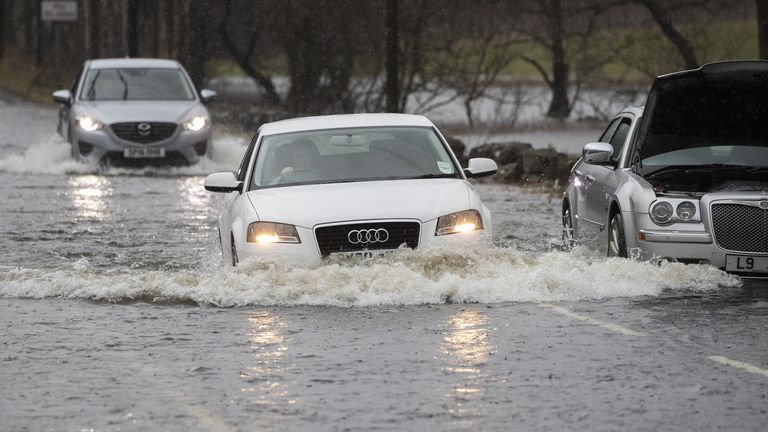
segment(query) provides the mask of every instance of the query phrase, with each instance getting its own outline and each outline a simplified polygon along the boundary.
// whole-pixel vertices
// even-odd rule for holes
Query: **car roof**
[[[90,60],[89,65],[89,69],[122,68],[161,68],[178,69],[180,68],[180,64],[174,60],[147,58],[108,58],[104,59],[98,59]]]
[[[364,127],[401,126],[434,127],[433,123],[425,117],[420,115],[375,113],[373,114],[349,114],[318,116],[289,119],[263,124],[260,128],[260,132],[264,135],[270,135],[302,131],[332,129]]]

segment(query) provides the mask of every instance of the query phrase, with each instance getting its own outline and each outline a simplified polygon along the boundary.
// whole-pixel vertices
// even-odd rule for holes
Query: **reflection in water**
[[[246,384],[240,391],[251,395],[249,402],[261,408],[259,418],[268,424],[283,417],[286,407],[296,404],[296,400],[290,398],[285,381],[287,367],[284,361],[284,355],[287,349],[284,336],[286,324],[277,316],[268,311],[261,311],[252,315],[249,319],[252,330],[249,338],[254,355],[254,364],[241,374],[241,378]]]
[[[449,323],[451,331],[440,346],[440,351],[446,364],[444,369],[454,375],[459,381],[451,387],[449,394],[444,395],[448,401],[449,413],[458,419],[462,428],[477,426],[469,418],[483,416],[482,404],[472,404],[472,402],[484,396],[487,391],[483,382],[487,374],[482,370],[492,349],[489,339],[489,330],[486,326],[487,322],[487,316],[474,310],[464,310],[450,317]]]
[[[181,212],[181,219],[187,229],[186,234],[188,239],[193,242],[199,242],[203,243],[211,231],[211,221],[216,219],[216,206],[212,204],[214,194],[209,193],[204,189],[201,177],[187,177],[179,180],[178,185],[179,194],[181,198],[177,205]]]
[[[109,215],[106,198],[112,194],[112,184],[108,178],[94,175],[86,175],[80,176],[70,177],[68,181],[72,189],[70,195],[77,219],[87,219],[99,221],[106,219]]]

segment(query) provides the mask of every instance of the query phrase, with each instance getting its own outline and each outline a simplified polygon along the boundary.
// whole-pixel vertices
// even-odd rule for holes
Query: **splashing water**
[[[448,302],[476,302],[480,303],[558,301],[659,295],[664,290],[704,291],[740,285],[739,279],[710,266],[669,263],[655,264],[623,259],[595,258],[585,251],[543,253],[537,256],[517,249],[477,246],[465,249],[427,248],[416,250],[402,250],[381,258],[365,261],[330,261],[318,267],[303,268],[278,260],[248,259],[235,268],[224,267],[185,272],[150,271],[105,271],[92,268],[86,260],[80,260],[70,268],[53,271],[6,267],[0,276],[0,296],[30,298],[60,297],[112,301],[151,301],[206,304],[219,306],[294,305],[358,306],[436,304]]]
[[[53,134],[48,138],[34,143],[21,153],[13,154],[0,159],[0,172],[46,174],[54,175],[71,174],[129,175],[134,176],[171,176],[204,175],[217,171],[232,171],[237,167],[245,150],[246,143],[244,139],[230,135],[225,135],[214,140],[212,158],[203,158],[194,165],[181,167],[162,167],[128,168],[103,167],[95,163],[86,163],[75,161],[71,155],[71,145],[57,134]]]

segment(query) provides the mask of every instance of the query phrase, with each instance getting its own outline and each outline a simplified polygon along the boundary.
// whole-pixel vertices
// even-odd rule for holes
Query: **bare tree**
[[[759,58],[764,59],[768,59],[768,3],[764,0],[755,0],[755,4],[757,11],[758,37],[759,53]]]
[[[399,109],[400,91],[399,74],[399,47],[400,43],[399,34],[399,0],[386,0],[386,78],[384,91],[386,98],[386,111],[391,112],[397,112]]]

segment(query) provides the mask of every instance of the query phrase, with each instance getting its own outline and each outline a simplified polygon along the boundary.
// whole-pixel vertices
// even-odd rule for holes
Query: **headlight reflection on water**
[[[94,175],[87,175],[83,176],[70,177],[68,181],[71,188],[70,196],[75,213],[77,219],[88,219],[101,221],[107,218],[110,213],[107,208],[107,199],[112,193],[112,186],[111,182],[108,178]]]
[[[472,405],[472,401],[485,395],[486,389],[483,382],[486,375],[482,367],[487,361],[489,355],[493,350],[489,337],[489,332],[486,315],[474,310],[463,310],[449,318],[450,334],[445,337],[440,347],[440,351],[445,363],[444,369],[457,377],[458,381],[452,386],[450,392],[445,396],[450,400],[449,407],[450,413],[461,420],[461,426],[471,428],[474,424],[467,418],[480,416],[483,414],[479,408]]]
[[[240,390],[244,393],[254,394],[251,401],[254,405],[279,407],[286,405],[293,405],[297,401],[289,398],[289,392],[284,381],[288,368],[285,362],[284,357],[287,347],[284,335],[286,324],[276,315],[267,311],[261,311],[252,315],[249,320],[252,331],[249,338],[254,355],[254,363],[247,370],[241,373],[241,378],[247,385]],[[277,421],[280,417],[280,412],[275,408],[270,415]]]

